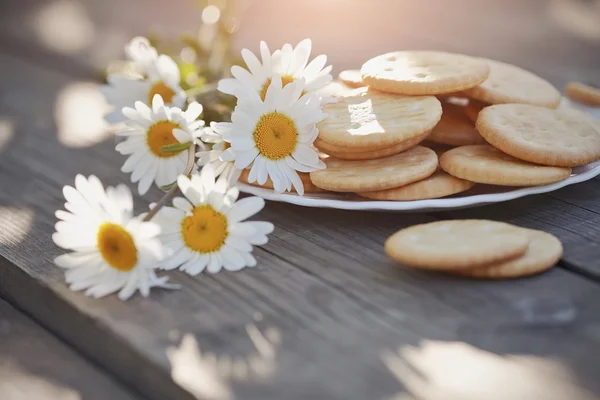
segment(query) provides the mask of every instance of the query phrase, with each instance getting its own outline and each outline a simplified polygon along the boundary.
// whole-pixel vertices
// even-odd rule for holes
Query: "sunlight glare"
[[[58,140],[67,147],[89,147],[102,141],[111,136],[108,124],[103,117],[110,108],[106,103],[104,97],[98,89],[98,85],[90,82],[74,82],[63,88],[58,94],[55,105],[55,121],[57,129]]]
[[[391,372],[404,386],[409,393],[422,400],[450,400],[513,399],[577,400],[590,399],[590,394],[578,386],[569,370],[557,360],[529,355],[499,355],[482,350],[462,342],[423,341],[419,347],[406,346],[399,349],[398,353],[387,351],[381,355],[381,359]]]
[[[208,24],[215,24],[220,18],[221,13],[219,8],[214,5],[210,5],[205,8],[204,9],[202,13],[202,19],[203,23]]]
[[[14,125],[13,121],[9,119],[4,117],[0,117],[0,152],[4,150],[14,135]]]
[[[169,347],[167,351],[167,355],[171,365],[171,375],[174,381],[182,387],[198,398],[221,400],[231,399],[232,395],[227,385],[220,377],[215,364],[204,359],[194,335],[188,333],[184,335],[179,347]]]
[[[81,395],[75,390],[63,385],[59,382],[39,376],[35,376],[35,371],[29,371],[19,365],[11,360],[3,359],[0,362],[0,399],[51,399],[74,400],[81,400]]]
[[[277,370],[277,358],[281,337],[280,331],[275,328],[267,328],[264,335],[254,324],[250,324],[245,327],[250,339],[256,351],[250,354],[240,355],[233,355],[224,354],[218,356],[211,352],[202,353],[194,335],[189,333],[184,335],[178,347],[168,347],[167,356],[171,364],[171,374],[174,381],[198,398],[217,399],[230,399],[232,395],[229,386],[229,382],[263,381],[273,376]]]
[[[36,33],[39,40],[47,47],[52,50],[62,53],[72,53],[80,51],[90,45],[93,39],[94,33],[94,27],[84,8],[80,3],[70,0],[61,0],[48,3],[38,10],[34,16],[32,22],[32,27]]]
[[[24,240],[29,232],[33,221],[34,214],[32,210],[24,208],[10,207],[0,207],[0,221],[3,221],[1,230],[0,231],[0,245],[5,246],[14,246]]]

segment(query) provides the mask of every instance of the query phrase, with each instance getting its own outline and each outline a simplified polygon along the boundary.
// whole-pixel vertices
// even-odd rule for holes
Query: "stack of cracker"
[[[393,234],[385,243],[386,254],[391,258],[409,267],[443,272],[475,278],[501,279],[506,278],[515,278],[537,274],[552,268],[558,261],[563,253],[563,247],[560,241],[551,234],[536,230],[522,228],[505,223],[487,220],[450,220],[412,226]]]
[[[301,177],[308,185],[306,192],[317,191],[352,192],[369,199],[404,201],[445,197],[468,190],[477,183],[510,186],[531,186],[548,184],[569,178],[572,168],[600,159],[600,122],[581,111],[560,107],[561,94],[548,82],[530,72],[506,63],[463,55],[428,51],[400,51],[379,56],[367,61],[360,71],[344,71],[331,86],[325,89],[324,95],[336,95],[338,102],[324,105],[327,118],[318,124],[319,135],[314,144],[317,149],[328,156],[324,160],[328,168]]]

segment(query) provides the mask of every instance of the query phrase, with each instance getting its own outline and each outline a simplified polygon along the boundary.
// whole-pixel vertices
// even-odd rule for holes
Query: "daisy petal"
[[[222,267],[222,261],[218,255],[219,254],[212,253],[211,255],[210,253],[210,258],[208,264],[207,271],[211,273],[215,273],[220,271]]]
[[[173,205],[177,208],[183,211],[187,212],[191,212],[193,208],[191,204],[188,201],[188,200],[181,197],[177,197],[173,199]]]
[[[251,51],[247,49],[243,49],[241,52],[242,57],[248,68],[253,75],[257,75],[261,74],[262,70],[262,66],[260,62],[256,56]]]
[[[192,102],[192,103],[188,105],[187,109],[184,114],[186,119],[188,123],[191,123],[198,119],[198,117],[202,114],[203,110],[203,106],[200,103],[196,102]]]
[[[225,244],[222,248],[221,255],[225,269],[229,271],[239,271],[245,266],[245,262],[244,258],[236,249],[232,248]]]
[[[247,197],[236,202],[231,209],[227,214],[228,222],[238,222],[244,220],[257,213],[264,208],[265,203],[263,199],[258,197]]]
[[[236,152],[236,158],[234,164],[235,168],[240,169],[244,169],[252,163],[259,153],[258,149],[252,147],[252,149],[245,151]],[[226,161],[224,156],[227,151],[222,154],[223,161]]]

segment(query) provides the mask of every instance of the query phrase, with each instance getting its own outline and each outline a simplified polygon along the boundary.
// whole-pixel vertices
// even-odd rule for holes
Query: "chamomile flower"
[[[125,47],[125,53],[128,58],[135,63],[136,68],[143,76],[147,76],[152,69],[155,62],[158,58],[157,50],[152,46],[147,38],[139,36],[132,39]]]
[[[173,107],[169,107],[164,104],[161,96],[155,95],[150,108],[140,101],[135,103],[135,108],[124,107],[123,112],[128,119],[126,128],[116,134],[128,138],[116,146],[116,150],[128,157],[121,169],[124,173],[132,173],[131,178],[132,182],[138,182],[138,192],[143,195],[148,191],[154,181],[158,187],[174,183],[179,175],[185,171],[189,153],[184,149],[173,152],[166,152],[160,149],[164,146],[189,142],[191,146],[197,144],[204,146],[199,139],[204,124],[204,120],[196,120],[202,112],[202,106],[198,103],[193,103],[189,105],[186,111]]]
[[[248,179],[250,183],[257,181],[262,185],[270,178],[277,192],[289,191],[294,186],[301,196],[304,192],[303,184],[297,172],[309,172],[325,168],[325,164],[320,160],[317,151],[311,146],[319,133],[316,124],[327,116],[321,110],[320,97],[310,93],[302,95],[305,87],[302,77],[282,88],[282,79],[275,74],[263,101],[255,91],[247,90],[240,92],[241,97],[231,117],[232,123],[216,123],[213,128],[231,147],[222,152],[220,158],[224,161],[234,161],[234,167],[240,170],[252,165]]]
[[[280,76],[284,86],[300,78],[304,79],[306,84],[303,90],[307,92],[315,92],[330,83],[334,77],[330,74],[332,66],[325,67],[327,60],[327,55],[320,55],[308,63],[311,51],[312,44],[310,39],[305,39],[294,48],[289,44],[285,44],[281,50],[276,50],[272,55],[265,41],[260,43],[260,51],[262,62],[248,49],[243,49],[241,53],[249,71],[239,66],[232,66],[231,71],[233,78],[224,79],[219,82],[218,87],[219,91],[239,97],[238,95],[244,86],[253,88],[264,100],[273,75],[276,74]]]
[[[165,104],[181,108],[185,105],[186,98],[185,93],[180,86],[180,72],[176,63],[167,55],[156,55],[156,50],[152,48],[148,49],[143,46],[150,45],[141,39],[135,40],[126,47],[127,56],[133,59],[143,76],[134,77],[112,74],[107,77],[108,84],[100,88],[108,103],[114,106],[114,111],[106,115],[105,119],[111,123],[122,122],[124,118],[122,107],[132,107],[137,100],[150,105],[155,95],[161,95]]]
[[[241,171],[236,169],[233,162],[229,161],[224,161],[220,158],[224,151],[230,147],[229,143],[225,142],[221,136],[214,131],[215,122],[211,122],[211,126],[204,128],[201,137],[202,142],[212,145],[210,149],[205,149],[195,154],[198,158],[197,165],[202,167],[206,165],[211,165],[216,177],[223,175],[232,185],[239,178]]]
[[[252,255],[253,245],[261,245],[268,242],[267,235],[273,231],[273,224],[268,222],[244,221],[264,208],[264,200],[257,197],[248,197],[236,202],[239,192],[236,187],[228,188],[224,178],[216,182],[213,167],[209,164],[204,167],[199,174],[193,175],[190,179],[184,176],[178,178],[178,186],[186,198],[178,197],[173,200],[173,207],[163,207],[153,219],[160,224],[162,230],[161,237],[167,256],[160,267],[168,270],[177,268],[195,276],[205,270],[211,273],[218,272],[223,268],[229,271],[237,271],[245,267],[252,267],[256,265],[256,260]]]
[[[163,249],[158,237],[160,233],[160,226],[152,222],[144,222],[133,216],[133,201],[131,193],[125,185],[104,189],[99,179],[94,176],[86,178],[78,174],[75,180],[75,188],[65,185],[63,192],[66,199],[65,207],[67,211],[60,210],[55,213],[59,220],[53,238],[56,245],[73,252],[58,256],[54,261],[58,266],[66,269],[65,276],[73,291],[86,290],[86,295],[98,298],[118,291],[120,300],[129,299],[138,289],[143,296],[148,296],[151,287],[158,286],[170,288],[167,277],[157,278],[154,269],[163,257]]]

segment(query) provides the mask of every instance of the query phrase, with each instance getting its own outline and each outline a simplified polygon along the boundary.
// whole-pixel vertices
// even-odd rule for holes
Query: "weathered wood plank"
[[[573,368],[585,387],[595,391],[594,380],[586,381],[586,372],[598,366],[560,343],[569,343],[576,332],[596,329],[598,307],[596,286],[559,270],[535,279],[503,283],[468,283],[463,280],[397,269],[382,253],[382,239],[401,226],[419,222],[414,216],[335,212],[321,210],[301,211],[292,206],[271,204],[264,215],[279,225],[270,243],[257,253],[261,267],[241,274],[223,274],[186,279],[180,274],[174,274],[185,289],[174,293],[156,292],[147,300],[137,298],[124,305],[112,298],[96,301],[68,292],[61,280],[59,271],[49,265],[49,259],[57,253],[49,241],[52,219],[42,209],[59,207],[59,190],[34,178],[31,187],[13,200],[28,208],[37,204],[36,221],[23,242],[12,244],[10,251],[2,250],[13,262],[37,280],[19,279],[14,265],[0,265],[2,273],[3,294],[29,308],[32,313],[46,322],[56,321],[55,314],[68,314],[55,329],[83,350],[116,367],[115,372],[126,375],[152,364],[168,376],[171,367],[165,356],[166,349],[177,344],[181,334],[192,333],[203,351],[214,352],[223,359],[239,357],[240,364],[277,368],[278,373],[263,382],[252,374],[249,382],[236,382],[233,386],[245,399],[280,395],[284,389],[293,391],[289,398],[303,398],[312,395],[322,398],[364,398],[370,395],[383,396],[401,388],[387,373],[380,359],[380,352],[398,346],[419,345],[421,339],[470,343],[480,348],[505,346],[503,352],[518,353],[526,352],[523,342],[538,341],[541,327],[552,327],[555,336],[535,349],[540,357],[557,357],[568,369]],[[277,358],[256,361],[254,345],[246,333],[246,324],[253,324],[256,318],[265,335],[271,327],[272,350],[276,348]],[[113,360],[108,348],[121,352],[122,341],[148,360],[142,365],[122,359]],[[39,306],[39,302],[56,307],[53,313]],[[19,217],[14,215],[13,230],[18,232]],[[493,339],[499,335],[507,340],[501,346]],[[155,390],[156,376],[145,383]],[[37,284],[48,285],[49,291],[31,286]],[[592,335],[588,346],[597,346]],[[161,390],[171,389],[163,380]],[[82,314],[74,316],[73,305]],[[511,344],[512,335],[520,340]],[[117,368],[125,364],[127,372]],[[312,372],[304,372],[309,364]],[[35,244],[37,251],[28,251]]]
[[[34,399],[57,400],[81,399],[100,400],[110,399],[119,400],[132,400],[139,397],[133,395],[85,359],[5,301],[0,300],[0,398],[8,400],[23,400]]]
[[[51,258],[59,253],[50,240],[54,219],[51,212],[62,205],[60,186],[70,183],[77,172],[96,173],[109,184],[124,180],[117,167],[121,161],[110,140],[88,148],[67,149],[58,142],[51,129],[28,124],[26,119],[18,118],[14,138],[0,159],[0,186],[11,188],[0,196],[8,221],[1,253],[9,262],[0,263],[1,293],[50,326],[65,339],[152,398],[191,398],[171,380],[171,373],[188,392],[203,393],[211,390],[232,391],[246,399],[285,396],[289,398],[380,398],[411,387],[396,381],[381,359],[381,352],[401,346],[423,346],[422,339],[467,343],[490,352],[527,353],[526,343],[536,341],[543,326],[557,331],[535,349],[536,357],[557,357],[565,368],[574,369],[584,388],[599,390],[585,373],[598,366],[566,345],[579,330],[595,332],[598,303],[596,285],[558,269],[539,278],[506,283],[478,283],[398,269],[382,254],[383,239],[400,227],[429,220],[419,215],[382,214],[302,209],[293,206],[270,203],[261,216],[274,222],[278,227],[270,243],[257,251],[260,267],[246,272],[186,279],[183,274],[173,274],[185,289],[171,293],[156,291],[148,301],[138,297],[123,305],[113,297],[96,302],[67,290],[62,280],[61,271],[51,265]],[[211,376],[216,373],[210,357],[201,360],[179,342],[185,333],[198,342],[203,354],[214,353],[221,359],[220,387],[193,387],[176,373],[183,362],[176,356],[174,371],[167,355],[168,347],[180,348],[179,358],[189,354],[197,369]],[[593,334],[576,339],[587,343],[590,348],[597,346]],[[227,366],[229,358],[237,359],[236,369]],[[569,382],[559,381],[559,388],[571,387]],[[495,339],[499,334],[506,340],[501,346]],[[136,205],[147,204],[138,198]],[[40,88],[35,80],[31,86]]]

